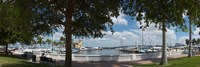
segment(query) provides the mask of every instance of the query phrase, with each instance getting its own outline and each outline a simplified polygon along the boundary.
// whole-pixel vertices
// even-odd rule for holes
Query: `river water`
[[[105,49],[101,50],[90,50],[80,51],[77,53],[74,54],[86,54],[89,55],[87,54],[92,55],[114,55],[125,54],[129,54],[124,52],[123,52],[116,49]]]

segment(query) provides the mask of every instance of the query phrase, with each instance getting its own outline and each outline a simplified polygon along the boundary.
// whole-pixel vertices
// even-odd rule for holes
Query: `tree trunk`
[[[189,54],[188,52],[188,57],[192,57],[192,39],[191,41],[192,37],[192,34],[191,36],[192,32],[191,25],[191,21],[189,21],[189,50],[188,48]]]
[[[71,36],[71,32],[70,31],[66,31],[65,33],[66,41],[66,45],[65,50],[66,48],[66,53],[65,58],[66,56],[65,61],[65,67],[72,67],[72,57],[71,53],[72,55],[71,44],[71,40],[72,40]]]
[[[6,55],[8,55],[8,44],[6,44],[5,51]]]
[[[166,48],[166,28],[165,30],[166,26],[166,23],[164,22],[162,22],[162,57],[160,63],[160,65],[164,65],[168,63],[167,61]]]
[[[64,33],[65,31],[66,42],[66,46],[65,47],[66,51],[65,58],[65,67],[72,67],[72,51],[71,47],[72,43],[72,30],[71,32],[72,28],[72,18],[75,7],[75,0],[67,0],[67,8],[65,13],[64,13],[66,17],[66,21],[64,27],[65,25]]]

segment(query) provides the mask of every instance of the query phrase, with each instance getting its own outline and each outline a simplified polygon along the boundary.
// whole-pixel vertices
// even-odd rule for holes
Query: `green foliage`
[[[51,44],[51,40],[49,38],[48,40],[47,38],[46,43]]]
[[[157,27],[162,30],[162,38],[163,36],[162,43],[162,56],[160,64],[161,65],[167,64],[166,46],[166,28],[169,27],[167,28],[173,27],[177,27],[182,30],[185,31],[187,28],[186,24],[183,18],[183,13],[185,13],[186,7],[184,7],[186,2],[185,1],[185,0],[181,1],[183,0],[131,0],[127,1],[124,2],[127,2],[122,4],[123,9],[122,12],[131,16],[135,17],[137,21],[140,21],[140,24],[142,24],[142,20],[144,21],[144,25],[140,25],[142,26],[140,28],[144,29],[145,28],[150,26],[148,25],[154,23],[155,25],[155,27]]]
[[[195,45],[199,45],[200,43],[200,38],[197,39],[193,38],[192,40],[192,44]]]
[[[157,0],[131,0],[128,2],[123,4],[123,12],[131,16],[136,16],[136,20],[141,22],[143,19],[145,24],[146,25],[142,25],[141,28],[143,29],[149,26],[149,24],[154,23],[157,25],[154,27],[158,27],[159,29],[166,30],[166,28],[162,28],[162,22],[165,22],[167,24],[166,27],[172,27],[170,26],[174,27],[178,27],[184,30],[187,29],[186,24],[185,25],[183,17],[182,15],[184,12],[185,11],[184,4],[182,1],[183,0],[161,0],[163,1]]]
[[[60,37],[60,41],[64,43],[66,43],[66,38],[64,37]]]
[[[53,41],[53,45],[57,45],[56,46],[60,45],[64,45],[65,43],[62,41],[60,41],[56,42],[58,41]]]
[[[200,1],[198,0],[184,0],[185,2],[185,6],[184,6],[186,9],[187,10],[186,15],[189,16],[188,20],[189,18],[189,22],[190,22],[196,26],[199,27],[200,25],[200,8],[199,10],[200,6],[200,2],[199,4]]]
[[[104,37],[102,36],[106,34],[102,32],[104,31],[111,30],[113,33],[113,31],[112,27],[113,23],[110,17],[116,17],[119,15],[120,5],[120,0],[78,0],[71,0],[73,1],[65,0],[35,0],[37,4],[36,9],[38,10],[35,10],[36,15],[39,14],[40,14],[39,16],[45,17],[44,22],[54,22],[52,23],[46,23],[48,24],[58,26],[56,27],[63,26],[64,28],[64,32],[66,39],[66,61],[65,59],[66,66],[71,67],[71,47],[72,41],[71,43],[72,37],[70,36],[81,37],[95,37],[93,38],[100,37]],[[39,11],[39,12],[36,11],[40,10]],[[40,19],[39,21],[41,21]]]
[[[29,23],[27,23],[26,18],[22,17],[20,16],[24,16],[26,17],[26,15],[23,15],[22,9],[20,9],[17,5],[17,4],[9,2],[10,1],[5,1],[7,2],[0,2],[0,17],[1,15],[0,22],[0,41],[1,45],[4,45],[17,42],[17,41],[22,42],[26,42],[26,40],[33,38],[30,36],[30,32],[28,32],[30,28],[29,27]]]
[[[195,45],[197,41],[196,40],[194,37],[192,40],[192,44]]]
[[[102,36],[106,34],[104,34],[103,31],[107,31],[109,28],[112,32],[113,31],[111,26],[114,24],[110,18],[111,16],[116,17],[119,15],[120,4],[118,3],[120,2],[119,0],[111,1],[108,0],[94,1],[80,0],[82,1],[77,0],[75,10],[73,14],[72,27],[72,32],[73,36],[84,37],[84,36],[89,37],[104,37]],[[57,25],[65,26],[66,20],[63,20],[68,16],[66,15],[67,3],[66,5],[67,1],[65,0],[58,1],[52,0],[50,0],[44,1],[39,0],[36,2],[41,4],[38,4],[38,8],[40,9],[44,9],[44,7],[47,12],[43,11],[41,14],[47,15],[51,14],[55,14],[56,15],[50,18],[45,19],[45,20],[54,21],[56,21],[52,24]],[[55,20],[50,20],[53,19]],[[69,10],[71,10],[70,8]]]
[[[198,38],[196,43],[197,43],[198,46],[200,43],[200,38]]]
[[[65,43],[61,41],[57,42],[59,45],[64,45]]]
[[[43,38],[39,36],[37,38],[37,43],[40,44],[42,43],[42,40]]]
[[[197,39],[193,38],[191,42],[193,42],[190,44],[195,45],[199,45],[200,43],[200,38]],[[189,44],[189,39],[186,39],[185,41],[188,46]]]
[[[189,44],[189,39],[186,39],[185,41],[188,46]]]
[[[15,0],[9,1],[11,0],[6,0],[4,1],[0,1],[0,17],[1,15],[0,22],[0,41],[1,45],[2,45],[19,42],[27,44],[31,44],[32,43],[33,37],[37,37],[38,35],[52,33],[52,29],[56,29],[55,26],[54,26],[48,22],[46,22],[50,20],[45,20],[46,18],[48,16],[44,15],[43,13],[41,17],[41,14],[36,12],[35,10],[39,10],[35,8],[37,6],[37,2],[36,4],[35,0]],[[51,13],[48,17],[52,16]],[[43,16],[47,16],[45,17]],[[53,20],[52,22],[54,22]],[[50,24],[47,24],[48,23]]]
[[[58,43],[59,42],[54,41],[53,41],[52,45],[56,45],[57,47]]]

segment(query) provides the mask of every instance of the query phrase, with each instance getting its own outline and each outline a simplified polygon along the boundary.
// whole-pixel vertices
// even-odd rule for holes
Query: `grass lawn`
[[[38,64],[27,62],[25,59],[13,56],[7,56],[0,54],[0,67],[50,67],[48,65],[44,64]]]
[[[200,67],[200,56],[195,56],[191,58],[183,57],[185,58],[181,58],[170,60],[169,59],[169,64],[162,66],[164,65],[157,65],[160,63],[149,64],[145,65],[133,66],[134,67]]]

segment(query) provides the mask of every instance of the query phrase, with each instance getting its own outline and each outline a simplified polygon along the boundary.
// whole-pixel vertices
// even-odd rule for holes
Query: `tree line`
[[[31,43],[29,45],[39,44],[41,46],[43,44],[47,44],[51,45],[49,44],[57,46],[60,45],[64,45],[65,44],[65,40],[64,42],[65,39],[62,39],[65,37],[61,37],[58,41],[49,39],[50,38],[45,39],[39,36],[40,37],[37,37],[31,41]]]
[[[193,38],[191,44],[192,42],[192,45],[196,46],[194,45],[199,45],[200,43],[200,38],[194,39],[196,38]],[[188,46],[189,44],[189,39],[186,39],[185,42]]]

